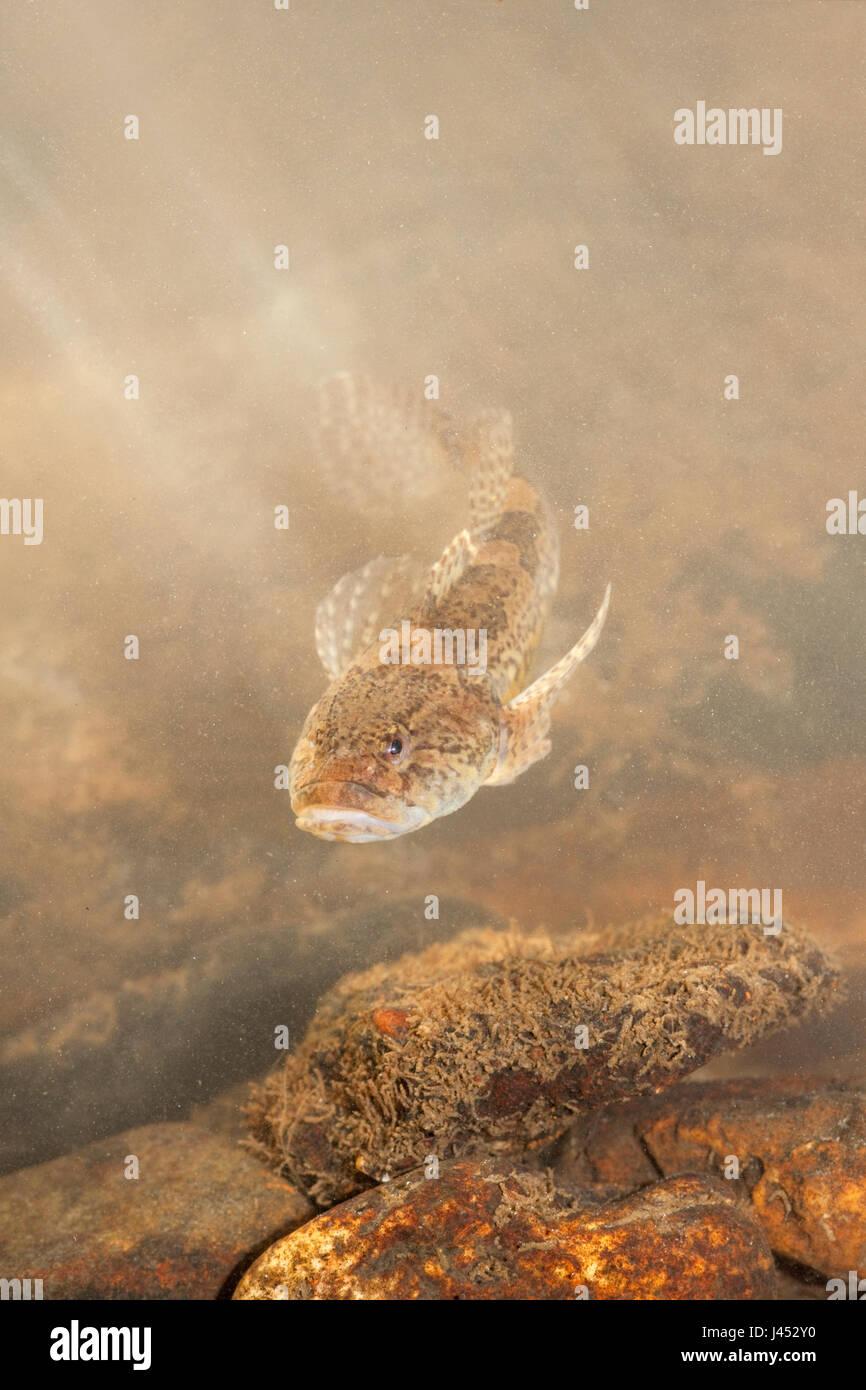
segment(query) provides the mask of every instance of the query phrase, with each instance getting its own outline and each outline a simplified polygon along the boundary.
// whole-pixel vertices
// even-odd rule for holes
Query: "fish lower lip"
[[[292,805],[298,828],[324,839],[363,842],[390,840],[417,828],[430,817],[422,807],[395,800],[387,793],[350,780],[332,780],[326,776],[292,791]]]
[[[385,841],[397,838],[420,827],[428,821],[428,814],[418,806],[404,807],[400,818],[381,817],[368,810],[340,806],[319,804],[301,809],[297,814],[296,824],[299,829],[307,831],[322,839],[357,843]]]
[[[296,823],[299,828],[310,832],[322,839],[361,842],[377,841],[394,838],[404,833],[405,827],[398,821],[388,820],[360,811],[336,807],[318,806],[309,808],[297,817]]]

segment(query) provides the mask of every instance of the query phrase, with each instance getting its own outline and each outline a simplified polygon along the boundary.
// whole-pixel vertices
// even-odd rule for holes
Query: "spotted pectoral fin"
[[[508,412],[489,410],[479,415],[474,422],[470,441],[465,451],[469,470],[471,528],[473,532],[479,532],[494,524],[502,512],[507,487],[514,470],[514,464],[511,416]]]
[[[507,705],[502,711],[501,748],[499,759],[486,785],[502,785],[511,782],[534,763],[547,755],[551,747],[548,737],[552,705],[563,687],[576,668],[595,647],[605,622],[612,588],[608,585],[601,605],[591,625],[571,650],[543,675]]]
[[[426,597],[429,602],[435,604],[441,602],[461,577],[473,560],[477,552],[477,546],[473,543],[469,531],[464,528],[449,544],[438,561],[429,572]]]
[[[317,608],[315,624],[316,647],[322,664],[333,679],[341,676],[361,653],[374,642],[383,627],[392,625],[401,616],[407,616],[423,589],[425,568],[410,556],[391,558],[379,557],[341,578]]]

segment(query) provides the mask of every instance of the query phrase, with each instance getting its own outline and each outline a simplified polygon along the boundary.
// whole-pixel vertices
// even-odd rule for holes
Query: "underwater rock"
[[[763,1299],[775,1296],[775,1271],[767,1242],[754,1218],[716,1183],[691,1176],[664,1181],[621,1199],[601,1203],[591,1190],[566,1195],[540,1174],[489,1158],[478,1165],[463,1160],[444,1165],[435,1178],[417,1172],[394,1180],[320,1215],[264,1252],[239,1282],[234,1299],[401,1300],[558,1300]]]
[[[551,1158],[555,1180],[567,1185],[601,1181],[628,1190],[659,1175],[737,1173],[729,1185],[748,1197],[776,1255],[826,1276],[847,1278],[848,1271],[866,1269],[866,1095],[861,1088],[776,1079],[692,1085],[679,1088],[675,1093],[592,1114],[579,1121],[561,1143],[560,1154]]]
[[[775,937],[753,926],[678,928],[658,921],[560,937],[473,930],[414,955],[346,977],[325,995],[300,1047],[254,1091],[249,1113],[253,1148],[323,1207],[427,1160],[495,1152],[547,1141],[566,1130],[578,1112],[667,1087],[727,1049],[746,1045],[830,998],[837,977],[821,952],[802,931],[788,925]]]
[[[0,1264],[19,1278],[42,1278],[44,1299],[216,1299],[238,1265],[273,1239],[308,1219],[312,1209],[288,1183],[267,1172],[235,1143],[190,1123],[172,1123],[142,1127],[92,1144],[81,1151],[0,1179]]]

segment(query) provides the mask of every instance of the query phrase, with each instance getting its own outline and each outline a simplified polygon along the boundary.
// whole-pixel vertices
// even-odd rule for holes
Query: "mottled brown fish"
[[[610,585],[594,621],[573,648],[545,674],[524,689],[530,665],[556,590],[558,578],[558,538],[550,509],[536,488],[514,472],[509,416],[489,413],[480,418],[467,457],[470,486],[470,526],[454,538],[405,612],[392,611],[412,569],[408,561],[377,559],[340,581],[318,610],[316,636],[319,655],[334,681],[310,712],[293,755],[290,772],[291,801],[298,827],[327,840],[367,842],[391,839],[417,829],[464,806],[481,787],[508,784],[549,751],[550,708],[564,684],[596,644],[606,618]]]

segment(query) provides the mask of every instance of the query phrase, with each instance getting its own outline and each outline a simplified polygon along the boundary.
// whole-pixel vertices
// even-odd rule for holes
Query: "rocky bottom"
[[[252,1138],[241,1141],[242,1098],[238,1087],[185,1122],[142,1127],[0,1180],[0,1255],[5,1276],[43,1280],[44,1298],[235,1299],[732,1300],[828,1298],[866,1261],[866,1089],[803,1080],[694,1083],[687,1076],[712,1057],[829,1006],[837,986],[834,969],[804,932],[787,926],[774,938],[749,927],[689,934],[642,923],[589,937],[558,939],[472,931],[445,945],[345,979],[325,996],[303,1042],[254,1092],[248,1110]]]

